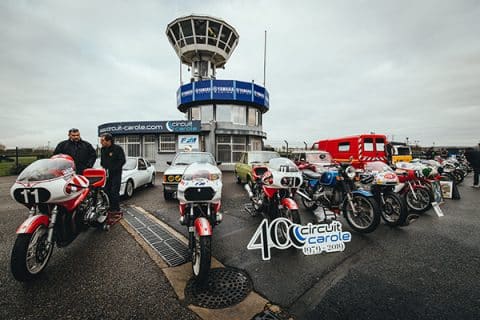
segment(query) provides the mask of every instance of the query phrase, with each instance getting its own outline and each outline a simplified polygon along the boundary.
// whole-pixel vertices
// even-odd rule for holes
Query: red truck
[[[320,140],[314,143],[311,149],[314,150],[321,150],[329,152],[336,161],[343,162],[349,161],[350,157],[353,157],[352,165],[356,168],[363,169],[366,162],[377,161],[387,162],[387,156],[385,150],[387,143],[386,135],[376,134],[362,134],[360,135],[356,135],[333,139]]]

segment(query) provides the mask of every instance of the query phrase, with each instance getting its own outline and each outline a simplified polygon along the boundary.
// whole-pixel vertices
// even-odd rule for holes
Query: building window
[[[126,156],[129,157],[136,157],[140,156],[140,137],[138,136],[117,136],[119,137],[115,137],[115,143],[120,146],[121,146],[124,151]]]
[[[259,125],[258,120],[258,111],[256,108],[250,107],[248,109],[248,123],[246,123],[250,126],[257,126]]]
[[[201,120],[201,114],[200,107],[192,107],[190,112],[191,112],[191,118],[189,119],[194,120]]]
[[[155,135],[147,135],[143,137],[144,143],[143,141],[144,148],[143,157],[150,161],[155,161],[156,147],[155,149],[156,139]]]
[[[226,163],[231,163],[238,162],[243,152],[246,151],[246,136],[228,136],[218,135],[217,138],[217,160]]]
[[[232,115],[231,122],[235,124],[245,125],[246,123],[246,108],[243,106],[232,106]]]
[[[176,138],[174,134],[163,134],[159,136],[159,147],[158,151],[161,152],[175,152],[176,150]]]
[[[214,119],[213,114],[213,105],[205,105],[201,107],[200,113],[201,123],[208,123],[212,120]]]
[[[231,122],[231,110],[229,105],[217,105],[216,108],[216,121],[219,122]]]
[[[250,137],[249,140],[248,150],[251,151],[261,151],[262,149],[262,139],[260,138],[254,137]]]

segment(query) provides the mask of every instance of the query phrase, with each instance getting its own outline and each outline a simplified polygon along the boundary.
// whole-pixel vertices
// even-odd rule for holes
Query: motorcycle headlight
[[[354,167],[352,166],[348,166],[345,170],[345,172],[348,178],[352,179],[356,176],[356,172]]]

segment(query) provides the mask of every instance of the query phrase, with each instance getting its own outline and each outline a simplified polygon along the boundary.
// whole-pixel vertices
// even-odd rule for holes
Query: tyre
[[[164,199],[168,201],[173,199],[173,197],[172,193],[165,190],[163,191]]]
[[[465,176],[464,175],[463,171],[456,169],[453,173],[455,178],[455,182],[457,185],[463,182]]]
[[[211,236],[201,236],[195,233],[193,249],[192,256],[192,268],[193,274],[197,283],[202,286],[206,284],[208,280],[208,274],[210,269],[211,261]]]
[[[389,191],[383,195],[384,202],[382,206],[381,214],[383,219],[387,225],[392,226],[400,226],[405,225],[408,214],[408,209],[404,199],[394,192]]]
[[[11,259],[11,271],[15,279],[23,282],[31,280],[35,278],[45,269],[53,251],[53,244],[49,246],[47,242],[48,230],[44,225],[40,225],[32,234],[20,234],[18,235],[12,250]]]
[[[299,211],[295,209],[291,209],[285,207],[281,209],[280,210],[280,217],[285,218],[291,221],[292,223],[300,225],[301,223],[299,212]],[[277,230],[277,234],[276,236],[280,243],[284,243],[287,241],[287,237],[288,231],[287,226],[283,224],[280,224],[280,227],[275,230]],[[273,228],[270,232],[274,232]],[[274,234],[271,235],[274,236]]]
[[[100,190],[97,195],[97,199],[96,208],[97,216],[96,227],[101,230],[105,231],[108,229],[106,228],[107,224],[108,213],[110,206],[110,202],[107,194],[102,190]]]
[[[361,233],[369,233],[374,231],[378,226],[380,222],[380,211],[376,202],[373,198],[368,197],[358,194],[354,194],[352,197],[352,203],[355,208],[356,212],[353,211],[350,204],[348,200],[345,201],[343,207],[343,214],[347,222],[354,231]]]
[[[156,177],[155,174],[152,174],[151,180],[149,184],[148,185],[148,186],[153,187],[155,185],[155,181]]]
[[[405,194],[405,198],[408,208],[413,211],[418,213],[422,213],[426,211],[430,208],[433,197],[427,188],[418,188],[414,190],[414,194],[411,189]]]
[[[128,180],[125,189],[125,194],[126,198],[131,198],[133,196],[134,190],[134,185],[132,180]]]

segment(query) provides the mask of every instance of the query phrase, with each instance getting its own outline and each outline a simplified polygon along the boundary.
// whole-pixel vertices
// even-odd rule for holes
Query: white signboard
[[[314,255],[322,253],[340,252],[345,250],[345,242],[351,242],[351,232],[342,231],[342,224],[335,220],[328,224],[318,224],[314,225],[310,223],[304,226],[295,224],[285,218],[278,218],[269,223],[267,219],[263,220],[252,237],[246,248],[250,250],[261,250],[263,260],[270,260],[270,252],[272,247],[280,250],[287,249],[293,246],[298,249],[301,249],[304,255]],[[284,235],[281,235],[283,229]]]
[[[183,151],[185,150],[190,151],[195,150],[199,150],[199,135],[179,135],[178,138],[178,150]]]

